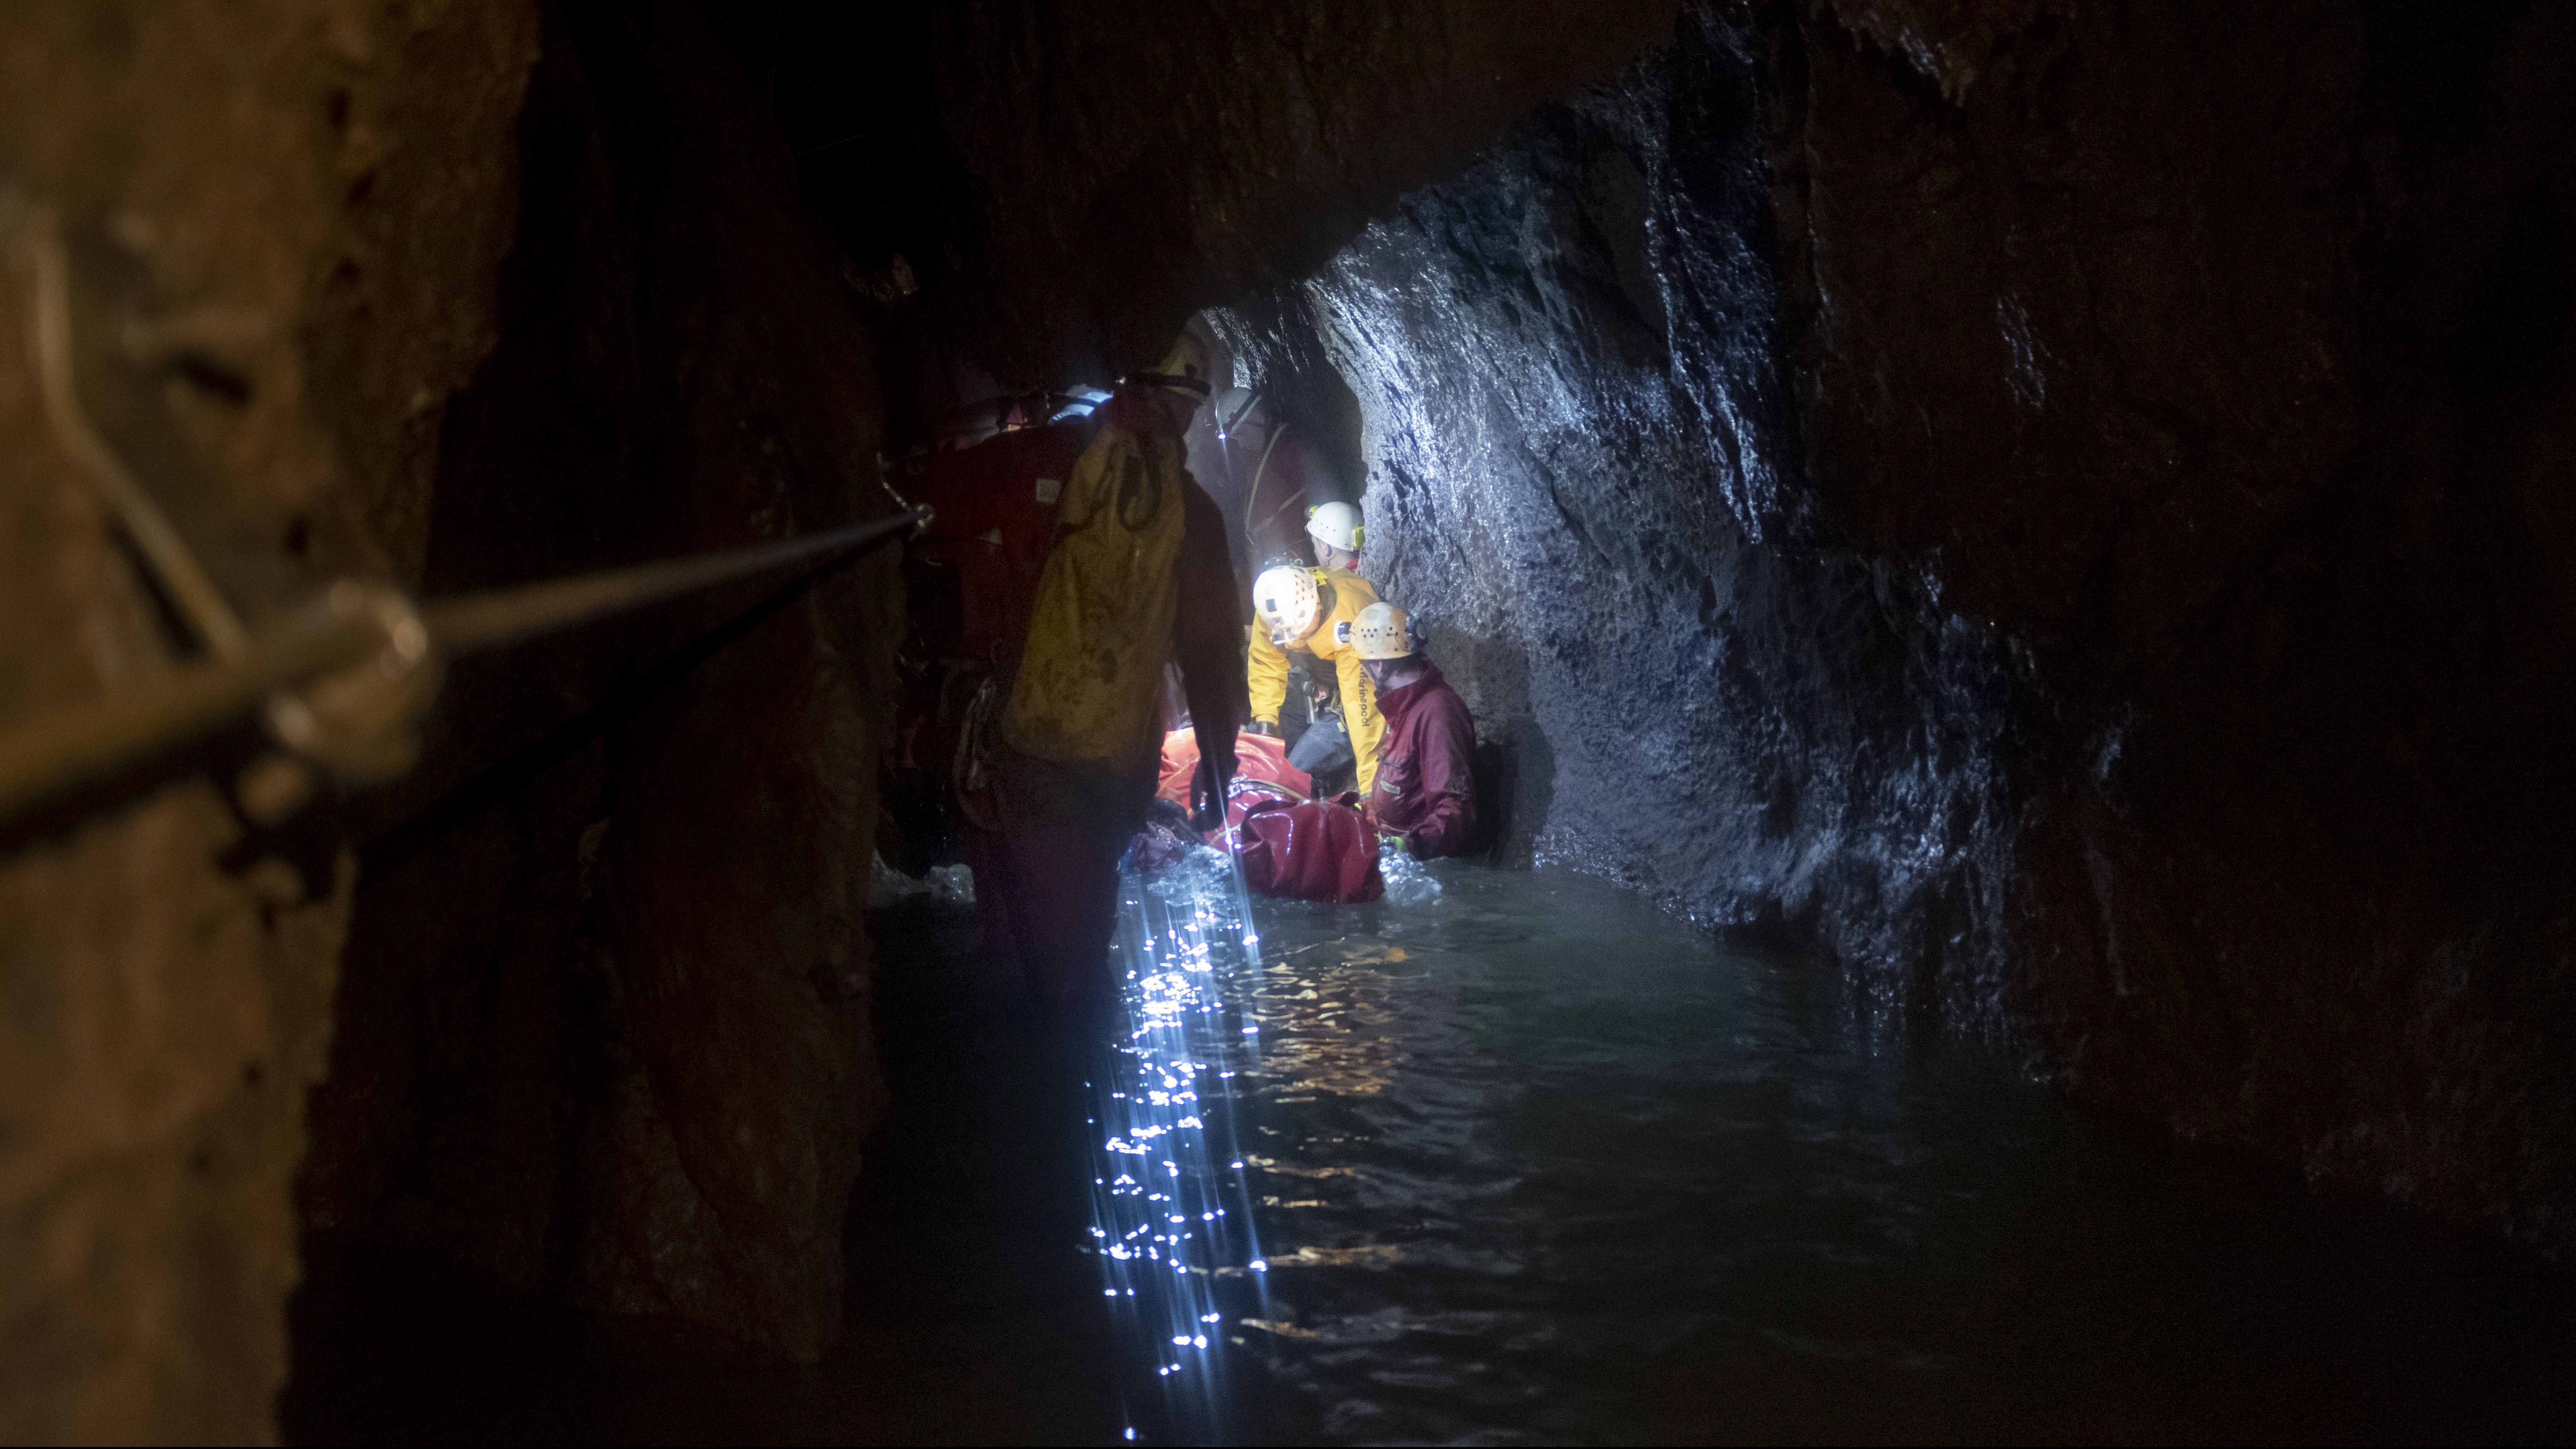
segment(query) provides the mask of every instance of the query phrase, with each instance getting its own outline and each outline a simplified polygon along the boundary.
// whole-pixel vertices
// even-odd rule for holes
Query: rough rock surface
[[[1528,122],[1462,176],[1411,196],[1308,282],[1218,315],[1227,339],[1291,400],[1327,393],[1316,375],[1339,377],[1358,397],[1368,444],[1370,541],[1363,568],[1431,626],[1435,653],[1511,764],[1504,855],[1570,861],[1611,874],[1714,924],[1819,930],[1886,1009],[1946,1005],[1969,1017],[1991,1004],[1995,920],[2010,864],[1997,746],[2011,672],[2003,639],[1944,610],[1926,574],[1798,542],[1797,436],[1779,346],[1753,35],[1740,19],[1703,11],[1669,53]]]
[[[1366,411],[1373,569],[1439,620],[1494,732],[1520,747],[1516,833],[1728,923],[1811,925],[1877,1006],[1935,1005],[2012,1034],[2093,1099],[2564,1250],[2576,1180],[2576,1074],[2552,1044],[2576,1018],[2568,916],[2570,619],[2573,290],[2554,261],[2571,241],[2569,22],[2550,6],[2500,7],[2472,21],[2415,7],[2065,6],[2012,2],[1702,9],[1671,53],[1530,122],[1466,176],[1416,194],[1308,282],[1236,309],[1228,339],[1294,390],[1336,371]]]
[[[1810,486],[1835,535],[1874,554],[1930,565],[1952,606],[2029,642],[2037,678],[2013,765],[2021,830],[2006,982],[2031,1037],[2083,1090],[2197,1135],[2254,1144],[2326,1177],[2490,1222],[2564,1252],[2576,1244],[2576,1072],[2555,1045],[2576,1016],[2565,881],[2576,860],[2568,738],[2576,521],[2565,503],[2576,453],[2576,292],[2559,260],[2576,238],[2576,185],[2562,159],[2576,134],[2576,24],[2561,7],[1952,5],[1855,3],[1778,30],[1771,135]]]
[[[1011,1],[907,10],[760,5],[735,22],[781,95],[812,190],[863,273],[878,277],[900,254],[931,332],[1013,387],[1103,380],[1153,361],[1193,310],[1320,265],[1378,206],[1458,165],[1534,105],[1607,73],[1671,32],[1674,0],[1518,0],[1483,4],[1349,1],[1281,7],[1258,0]]]
[[[803,1359],[818,1354],[841,1323],[840,1225],[862,1138],[883,1098],[866,1033],[864,899],[894,611],[890,557],[882,550],[807,590],[775,574],[458,667],[422,768],[363,803],[366,866],[343,973],[332,1075],[317,1095],[303,1208],[328,1240],[459,1260],[505,1291],[561,1295],[623,1312],[670,1312]],[[447,417],[425,545],[424,589],[431,597],[813,532],[892,510],[876,480],[876,381],[829,239],[797,198],[789,151],[748,80],[686,6],[551,8],[519,138],[528,186],[501,291],[501,346]],[[692,669],[693,646],[758,605],[745,630]]]
[[[168,671],[181,650],[41,411],[29,367],[30,230],[42,209],[59,215],[78,258],[83,386],[113,443],[130,456],[238,610],[255,620],[343,570],[382,571],[401,553],[372,520],[403,509],[440,403],[480,360],[514,184],[508,134],[534,48],[533,14],[520,4],[99,3],[12,6],[0,60],[0,718],[132,685]],[[298,1270],[289,1183],[304,1149],[303,1092],[321,1071],[354,862],[322,823],[251,833],[212,784],[243,762],[248,740],[227,739],[77,826],[51,820],[0,843],[0,1357],[0,1436],[13,1440],[259,1440],[270,1434],[270,1400],[288,1371],[283,1305]],[[353,393],[408,400],[362,419]]]

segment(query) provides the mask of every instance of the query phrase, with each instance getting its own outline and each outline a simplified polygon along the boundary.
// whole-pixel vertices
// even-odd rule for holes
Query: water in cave
[[[2576,1427],[2576,1307],[2511,1258],[2412,1223],[2339,1211],[2240,1159],[2183,1145],[2066,1103],[2000,1050],[1891,1022],[1801,960],[1726,946],[1598,879],[1558,868],[1525,875],[1443,861],[1433,899],[1352,907],[1246,899],[1224,869],[1127,881],[1125,1014],[1097,1057],[1093,1242],[1117,1329],[1121,1407],[1143,1440],[1497,1443],[1742,1441],[2551,1440]]]
[[[2005,1051],[1896,1019],[1797,956],[1730,946],[1590,875],[1441,861],[1431,898],[1343,907],[1248,899],[1227,869],[1127,877],[1119,953],[1128,987],[1114,1021],[1069,1022],[1027,1009],[959,906],[906,897],[871,918],[886,947],[880,1037],[903,1107],[873,1139],[847,1230],[854,1306],[840,1347],[809,1368],[673,1329],[612,1329],[413,1282],[332,1274],[340,1302],[305,1300],[308,1370],[286,1407],[299,1440],[998,1442],[1548,1442],[2213,1440],[2554,1442],[2576,1428],[2576,1306],[2555,1277],[2496,1244],[2347,1200],[2321,1200],[2259,1160],[2186,1144],[2052,1093]]]

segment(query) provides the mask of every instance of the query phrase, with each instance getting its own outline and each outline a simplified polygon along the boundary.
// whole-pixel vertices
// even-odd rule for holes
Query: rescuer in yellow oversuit
[[[1154,796],[1164,733],[1161,692],[1167,664],[1178,664],[1199,742],[1202,769],[1192,791],[1193,823],[1203,830],[1223,824],[1244,676],[1225,519],[1185,468],[1183,438],[1193,412],[1209,392],[1206,346],[1185,332],[1156,372],[1131,375],[1096,415],[1098,429],[1066,481],[993,761],[1004,844],[1004,895],[1033,984],[1055,1001],[1106,1000],[1115,988],[1107,953],[1117,904],[1117,864]]]
[[[1380,601],[1372,585],[1354,573],[1289,565],[1266,570],[1256,581],[1253,594],[1260,625],[1251,631],[1247,676],[1254,731],[1275,734],[1286,696],[1291,648],[1333,666],[1338,680],[1341,711],[1354,756],[1359,791],[1364,798],[1374,789],[1378,746],[1385,727],[1375,704],[1374,689],[1351,645],[1351,629],[1360,611]]]

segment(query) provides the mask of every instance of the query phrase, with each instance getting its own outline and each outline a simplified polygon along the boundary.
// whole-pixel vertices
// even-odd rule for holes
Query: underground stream
[[[1124,875],[1117,950],[1126,982],[1113,1019],[1070,1022],[1033,1008],[977,942],[972,910],[916,893],[873,914],[886,953],[879,1029],[898,1105],[875,1137],[847,1228],[853,1309],[842,1345],[810,1368],[672,1330],[618,1328],[322,1266],[336,1294],[301,1300],[308,1368],[285,1412],[297,1439],[1108,1442],[2559,1441],[2576,1427],[2576,1308],[2522,1255],[2368,1205],[2321,1199],[2270,1165],[2215,1152],[2067,1103],[1999,1052],[1874,1014],[1806,962],[1725,945],[1621,889],[1575,872],[1440,861],[1368,906],[1253,898],[1210,851],[1159,876]]]
[[[2558,1292],[2504,1255],[2317,1201],[2277,1174],[2070,1107],[1997,1052],[1871,1017],[1811,966],[1725,946],[1609,884],[1558,869],[1522,875],[1444,861],[1362,907],[1248,898],[1221,855],[1206,852],[1160,876],[1127,874],[1118,948],[1127,970],[1120,1021],[1084,1053],[1092,1177],[1088,1233],[1114,1338],[1122,1432],[1145,1441],[1550,1442],[2208,1439],[2557,1439],[2569,1432],[2571,1311]]]

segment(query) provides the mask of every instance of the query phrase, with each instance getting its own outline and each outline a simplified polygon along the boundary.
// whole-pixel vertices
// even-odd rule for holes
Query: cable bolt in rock
[[[389,584],[339,579],[313,601],[254,631],[246,628],[173,526],[82,410],[74,378],[69,263],[55,216],[40,211],[29,228],[36,290],[29,340],[54,433],[135,544],[146,571],[212,655],[146,688],[59,709],[0,729],[0,825],[195,741],[257,710],[265,733],[288,753],[254,760],[233,784],[246,816],[264,825],[286,819],[313,797],[318,769],[350,789],[382,782],[409,770],[448,658],[504,645],[797,562],[820,559],[928,526],[933,511],[890,493],[901,512],[820,534],[417,604]]]
[[[411,606],[390,586],[341,581],[318,604],[254,634],[237,658],[188,666],[151,688],[70,707],[0,730],[0,822],[8,820],[212,732],[258,706],[272,739],[352,786],[373,783],[407,769],[417,751],[416,730],[433,699],[441,662],[792,563],[859,547],[928,524],[927,507],[804,538]],[[259,818],[281,818],[302,803],[264,766],[256,766]]]

